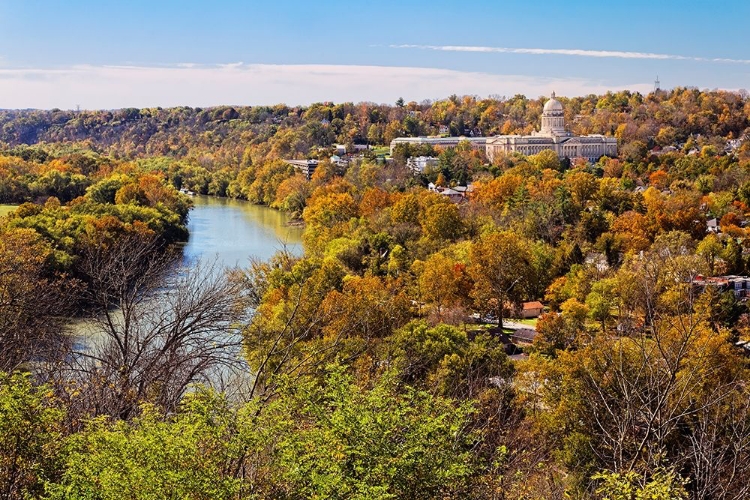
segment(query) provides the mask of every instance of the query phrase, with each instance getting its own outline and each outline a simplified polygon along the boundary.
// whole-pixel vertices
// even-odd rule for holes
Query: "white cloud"
[[[180,105],[207,106],[226,104],[251,105],[286,103],[292,105],[323,101],[369,101],[393,103],[400,96],[407,100],[444,98],[452,94],[485,96],[495,94],[511,96],[520,93],[533,97],[549,94],[553,90],[562,95],[582,95],[626,88],[646,92],[651,88],[651,83],[629,82],[614,83],[574,78],[542,78],[518,75],[503,75],[442,69],[409,67],[341,65],[283,65],[234,63],[221,65],[182,64],[164,67],[126,66],[77,66],[53,69],[14,69],[0,68],[0,108],[73,108],[79,103],[83,109],[108,109],[126,107],[176,106]]]
[[[456,52],[503,53],[544,55],[559,55],[602,58],[644,59],[663,60],[677,60],[742,64],[750,64],[750,60],[742,59],[710,58],[641,52],[615,51],[574,49],[515,48],[476,46],[455,46],[417,45],[403,44],[401,45],[390,45],[389,48],[406,49],[413,49]]]

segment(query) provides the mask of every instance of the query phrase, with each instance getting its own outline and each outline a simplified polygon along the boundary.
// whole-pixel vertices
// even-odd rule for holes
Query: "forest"
[[[538,127],[545,98],[456,96],[433,102],[312,104],[308,106],[125,109],[108,111],[0,110],[0,203],[14,206],[0,221],[0,497],[60,499],[221,499],[392,498],[673,500],[750,498],[750,317],[744,289],[732,289],[723,276],[750,276],[750,97],[746,93],[678,88],[647,94],[621,92],[561,99],[571,132],[617,137],[619,156],[591,163],[545,151],[533,156],[507,155],[492,163],[465,142],[452,149],[401,146],[384,154],[393,137],[437,135],[442,127],[452,135],[529,133]],[[192,199],[179,190],[245,200],[284,211],[293,223],[304,225],[304,255],[282,251],[266,262],[256,260],[225,272],[208,263],[181,265],[180,244],[186,240]],[[533,342],[508,345],[504,326],[515,309],[529,300],[545,304]],[[98,342],[83,350],[68,327],[89,317]],[[343,163],[331,160],[335,144],[367,146]],[[406,167],[408,157],[437,156],[437,164],[418,174]],[[283,160],[319,159],[310,180]],[[459,201],[427,186],[472,186]]]

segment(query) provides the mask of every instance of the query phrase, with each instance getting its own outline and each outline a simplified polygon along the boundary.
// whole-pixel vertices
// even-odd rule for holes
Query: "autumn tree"
[[[460,215],[458,206],[453,203],[447,201],[433,204],[425,210],[424,218],[421,222],[424,233],[430,238],[437,241],[449,241],[454,240],[461,236],[464,230],[462,219]]]
[[[53,256],[53,249],[32,229],[9,229],[0,233],[0,345],[0,370],[11,371],[20,368],[24,363],[33,360],[54,362],[60,359],[68,342],[64,330],[64,316],[71,312],[76,296],[76,283],[54,274],[50,266]]]
[[[59,456],[62,446],[64,412],[48,387],[33,385],[30,375],[18,373],[11,375],[0,372],[0,494],[4,499],[17,500],[34,497],[38,498],[44,494],[46,482],[55,480],[60,471]]]
[[[502,326],[504,309],[510,305],[518,305],[526,298],[531,274],[531,257],[528,244],[511,231],[487,234],[478,240],[473,242],[470,251],[470,258],[469,273],[475,283],[471,294],[478,309],[485,311],[491,311],[497,315],[499,325]]]
[[[418,267],[418,282],[421,299],[434,306],[438,321],[445,321],[444,314],[446,309],[452,306],[460,306],[468,296],[471,289],[471,284],[465,264],[456,261],[440,253],[436,253],[424,262],[415,263],[413,267]]]
[[[718,239],[716,235],[712,234],[709,234],[701,241],[696,250],[696,253],[702,257],[705,261],[709,274],[714,275],[718,261],[724,252],[724,247]]]

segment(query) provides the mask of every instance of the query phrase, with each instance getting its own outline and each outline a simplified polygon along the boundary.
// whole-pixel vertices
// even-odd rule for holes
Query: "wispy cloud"
[[[581,95],[624,89],[648,92],[651,83],[602,81],[579,78],[543,78],[520,75],[505,75],[431,68],[353,65],[284,65],[239,63],[210,65],[185,63],[171,66],[93,66],[89,65],[50,69],[19,69],[0,68],[0,108],[53,108],[72,109],[79,103],[83,109],[110,109],[124,107],[240,105],[260,105],[284,102],[291,105],[323,101],[368,101],[393,103],[399,96],[407,100],[439,99],[453,94],[487,96],[493,94],[510,96],[520,93],[533,97],[549,94],[553,89],[561,95]]]
[[[422,45],[402,44],[400,45],[390,45],[389,48],[404,49],[414,49],[440,51],[457,52],[502,53],[542,55],[557,55],[602,58],[669,60],[674,60],[742,64],[750,64],[750,59],[709,58],[644,52],[615,51],[597,50],[571,49],[520,48],[476,46],[452,46]]]

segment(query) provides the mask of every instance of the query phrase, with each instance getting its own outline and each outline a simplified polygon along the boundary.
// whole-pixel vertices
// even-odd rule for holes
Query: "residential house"
[[[706,277],[699,275],[692,280],[692,285],[695,290],[700,292],[704,291],[707,287],[715,287],[721,292],[732,291],[737,299],[744,300],[750,298],[750,277],[746,276],[729,275],[713,277]]]
[[[463,193],[451,188],[438,188],[438,193],[449,198],[452,202],[457,203],[464,201],[465,197]]]
[[[428,190],[449,197],[450,200],[456,203],[462,202],[468,199],[469,194],[473,191],[473,187],[470,183],[468,186],[456,186],[449,188],[435,185],[431,181],[428,185]]]
[[[533,301],[529,302],[524,302],[519,306],[506,301],[504,310],[505,309],[508,315],[512,318],[518,318],[527,319],[540,317],[544,310],[544,305],[538,301]]]
[[[525,319],[530,318],[536,318],[540,316],[543,312],[544,306],[541,302],[537,301],[530,302],[523,302],[520,312],[520,317]]]

